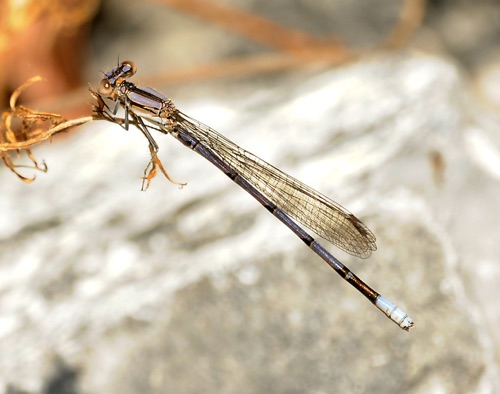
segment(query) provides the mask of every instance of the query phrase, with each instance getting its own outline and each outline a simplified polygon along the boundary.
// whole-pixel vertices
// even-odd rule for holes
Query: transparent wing
[[[375,238],[374,234],[358,219],[354,215],[337,203],[296,179],[288,175],[249,152],[236,145],[213,129],[191,118],[179,111],[175,111],[176,120],[179,126],[185,129],[203,144],[214,152],[258,190],[275,203],[277,207],[322,237],[346,252],[359,257],[366,258],[376,249]]]

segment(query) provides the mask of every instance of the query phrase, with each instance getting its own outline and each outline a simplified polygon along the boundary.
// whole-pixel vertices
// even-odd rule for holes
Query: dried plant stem
[[[33,146],[52,137],[54,135],[61,132],[65,131],[69,128],[81,125],[90,122],[94,120],[94,116],[85,117],[69,120],[59,124],[46,130],[42,131],[35,136],[25,141],[21,141],[0,143],[0,152],[5,152],[13,150],[20,150],[32,147]]]
[[[50,138],[56,134],[69,129],[92,121],[100,117],[97,115],[84,117],[70,120],[66,120],[59,114],[37,111],[16,103],[23,90],[33,84],[42,80],[39,76],[31,78],[16,89],[12,94],[10,100],[10,108],[2,114],[2,120],[0,124],[0,158],[6,166],[22,180],[25,182],[33,182],[35,177],[30,178],[21,174],[16,170],[19,168],[30,168],[38,171],[47,172],[47,167],[45,163],[39,164],[32,153],[30,148],[35,145]],[[32,163],[31,165],[16,164],[11,155],[11,150],[19,155],[23,151]]]

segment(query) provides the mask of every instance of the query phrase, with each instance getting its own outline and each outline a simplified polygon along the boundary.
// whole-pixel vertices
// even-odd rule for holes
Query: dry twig
[[[2,121],[0,125],[0,157],[5,165],[23,181],[29,183],[35,180],[37,176],[27,177],[18,172],[18,168],[30,168],[38,171],[47,172],[48,168],[43,160],[40,165],[31,151],[31,147],[50,138],[54,135],[63,131],[67,132],[71,128],[96,120],[104,120],[123,125],[125,120],[113,115],[101,96],[90,87],[90,92],[96,103],[93,107],[93,115],[71,120],[67,120],[58,114],[37,111],[16,103],[22,91],[34,83],[41,81],[42,77],[36,76],[27,81],[15,90],[10,99],[10,109],[2,114]],[[185,183],[175,182],[167,173],[158,157],[152,152],[151,169],[146,169],[144,180],[146,184],[144,190],[148,188],[151,181],[157,174],[159,169],[168,180],[182,187]],[[19,156],[24,150],[32,165],[17,165],[11,155],[13,151]],[[133,119],[128,122],[134,126],[135,122]]]
[[[47,167],[43,160],[40,165],[32,153],[30,148],[35,145],[50,138],[54,135],[75,126],[89,122],[93,120],[92,116],[71,120],[68,121],[58,114],[37,111],[17,104],[18,99],[22,91],[34,83],[43,80],[38,76],[31,78],[16,89],[12,94],[10,100],[10,109],[6,111],[2,114],[2,121],[0,124],[0,157],[6,166],[22,180],[29,183],[35,181],[35,176],[30,178],[23,175],[18,172],[17,168],[31,168],[38,171],[47,172]],[[23,150],[33,164],[29,165],[20,165],[15,163],[12,157],[12,152],[16,152],[18,158]]]

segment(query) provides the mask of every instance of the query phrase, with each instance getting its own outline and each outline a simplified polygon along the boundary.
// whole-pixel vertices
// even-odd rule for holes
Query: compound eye
[[[99,83],[98,88],[98,92],[102,95],[108,97],[111,95],[114,89],[110,82],[106,79],[102,79]]]
[[[124,77],[129,77],[133,76],[136,72],[137,71],[137,67],[134,62],[127,60],[125,61],[123,61],[121,65],[122,67],[122,69],[128,68],[129,69],[125,72],[124,73]]]

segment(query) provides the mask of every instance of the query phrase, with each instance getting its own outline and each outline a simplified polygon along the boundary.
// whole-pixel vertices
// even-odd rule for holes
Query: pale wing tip
[[[342,230],[335,233],[335,238],[329,241],[337,246],[351,255],[365,259],[371,255],[373,251],[377,250],[376,241],[376,237],[364,223],[359,220],[356,216],[346,211],[343,216],[344,219],[341,223],[340,227]]]
[[[352,239],[347,240],[343,240],[335,242],[337,246],[351,255],[365,259],[371,256],[372,252],[377,250],[377,246],[375,240],[375,236],[371,232],[369,233],[373,236],[368,238],[363,233],[359,233],[359,236]]]

